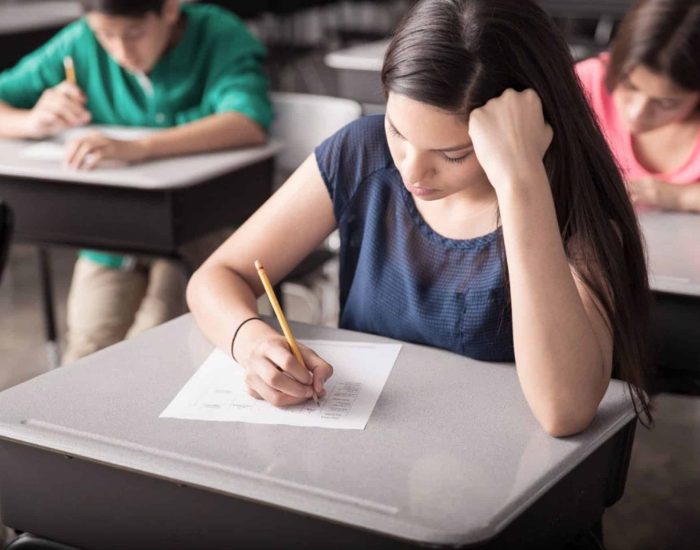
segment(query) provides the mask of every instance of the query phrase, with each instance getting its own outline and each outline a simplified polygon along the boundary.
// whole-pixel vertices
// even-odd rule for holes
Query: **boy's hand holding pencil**
[[[32,109],[27,114],[25,131],[23,133],[28,137],[38,139],[55,135],[70,128],[87,124],[91,119],[91,113],[86,109],[87,98],[77,84],[74,66],[71,57],[66,57],[64,61],[64,68],[66,79],[57,85],[44,91]]]

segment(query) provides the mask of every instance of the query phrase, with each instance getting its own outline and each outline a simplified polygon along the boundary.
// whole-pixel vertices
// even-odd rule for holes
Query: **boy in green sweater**
[[[65,164],[75,169],[93,169],[104,159],[135,163],[157,158],[265,143],[272,112],[267,93],[267,80],[262,71],[265,50],[236,16],[218,7],[198,4],[180,6],[179,0],[82,0],[86,15],[57,34],[49,42],[0,75],[0,137],[43,138],[88,123],[168,129],[131,141],[117,140],[95,132],[76,139],[67,146]],[[68,302],[68,345],[63,361],[74,360],[182,313],[184,305],[184,280],[179,268],[166,260],[145,261],[129,256],[82,250],[76,264]],[[66,80],[64,59],[71,58],[77,82]]]

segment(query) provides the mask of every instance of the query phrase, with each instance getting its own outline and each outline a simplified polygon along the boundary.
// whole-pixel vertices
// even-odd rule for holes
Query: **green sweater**
[[[95,124],[165,128],[184,124],[216,113],[232,111],[240,112],[267,129],[272,119],[272,109],[267,93],[267,80],[261,68],[266,54],[264,46],[252,36],[242,21],[230,12],[215,6],[199,4],[184,4],[181,11],[187,20],[186,28],[178,43],[164,54],[147,77],[133,74],[119,66],[101,46],[84,18],[67,26],[40,48],[25,57],[14,67],[0,73],[0,100],[17,108],[31,109],[46,89],[57,85],[65,79],[63,60],[67,55],[73,57],[78,84],[88,97],[87,107]],[[81,251],[81,255],[111,267],[121,267],[125,262],[123,256],[92,251]]]

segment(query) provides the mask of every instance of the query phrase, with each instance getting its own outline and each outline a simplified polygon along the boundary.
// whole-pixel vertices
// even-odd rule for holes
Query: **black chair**
[[[2,276],[9,252],[11,238],[13,227],[13,222],[12,213],[8,205],[0,198],[0,283],[2,280]]]

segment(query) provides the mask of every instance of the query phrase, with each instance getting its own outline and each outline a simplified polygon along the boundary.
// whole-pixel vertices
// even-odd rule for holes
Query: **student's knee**
[[[127,337],[131,337],[153,327],[161,324],[186,312],[185,295],[186,278],[183,266],[175,262],[160,259],[153,262],[150,269],[148,287],[137,314],[133,325],[129,331]]]
[[[75,267],[68,299],[67,312],[67,349],[64,355],[64,362],[87,355],[123,339],[134,320],[136,312],[145,292],[146,284],[146,273],[138,269],[125,270],[108,267],[85,258],[79,258]]]

